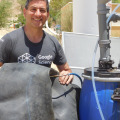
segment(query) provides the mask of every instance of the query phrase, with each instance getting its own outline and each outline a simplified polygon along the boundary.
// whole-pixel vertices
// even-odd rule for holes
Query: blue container
[[[97,94],[102,111],[104,116],[105,120],[120,120],[120,103],[118,102],[113,101],[111,98],[111,95],[112,97],[114,91],[116,88],[120,88],[120,83],[118,82],[107,82],[95,81],[96,88],[97,92]],[[98,107],[96,102],[95,95],[93,89],[92,80],[85,79],[82,87],[80,98],[80,103],[79,110],[80,120],[102,120],[100,115]]]

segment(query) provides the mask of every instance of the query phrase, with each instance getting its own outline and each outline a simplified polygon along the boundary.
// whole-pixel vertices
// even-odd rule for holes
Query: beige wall
[[[73,26],[73,5],[71,1],[70,3],[66,4],[61,10],[61,27],[62,31],[65,31],[72,32]]]
[[[119,21],[115,23],[113,21],[111,24],[111,36],[114,37],[120,37],[120,22]],[[119,4],[112,4],[112,10],[113,12],[114,8]],[[120,7],[115,11],[118,13],[120,13]]]
[[[61,10],[61,27],[62,31],[66,31],[66,29],[73,29],[73,18],[72,11],[69,10],[73,7],[73,6],[72,2],[71,4],[68,4],[64,6]],[[120,22],[113,23],[112,21],[111,26],[111,36],[114,37],[120,37]],[[113,12],[114,8],[119,4],[112,4],[112,10]],[[68,26],[69,23],[66,23],[67,21],[68,18],[70,23],[71,21],[70,27],[71,25],[71,28],[66,28],[70,26]],[[120,13],[120,7],[115,11],[118,13]]]

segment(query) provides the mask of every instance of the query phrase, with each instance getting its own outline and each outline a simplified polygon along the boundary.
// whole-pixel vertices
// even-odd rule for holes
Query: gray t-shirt
[[[16,30],[11,32],[11,33],[6,34],[3,38],[0,39],[0,62],[7,63],[17,62],[20,63],[34,63],[45,66],[50,67],[52,62],[57,65],[61,65],[66,63],[67,62],[63,50],[61,46],[56,38],[43,31],[44,33],[42,40],[38,43],[32,43],[27,37],[24,31],[24,28],[20,28]]]

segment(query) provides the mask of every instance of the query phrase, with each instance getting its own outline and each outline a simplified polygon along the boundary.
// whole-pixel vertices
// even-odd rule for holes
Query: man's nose
[[[40,16],[41,14],[40,10],[38,8],[35,13],[35,15]]]

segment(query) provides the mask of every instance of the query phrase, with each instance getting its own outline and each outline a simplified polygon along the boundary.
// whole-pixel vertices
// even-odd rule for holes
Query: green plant
[[[5,27],[8,22],[8,18],[10,17],[10,12],[9,8],[11,7],[11,2],[10,2],[6,0],[2,0],[0,3],[0,28],[3,27]]]
[[[72,0],[51,0],[50,3],[50,16],[56,24],[61,24],[61,8],[67,4],[68,2],[72,2]]]
[[[15,22],[20,23],[22,24],[22,26],[25,25],[25,19],[23,15],[24,14],[19,14],[18,17],[17,21]]]
[[[112,3],[120,3],[120,0],[112,0]]]
[[[21,12],[23,12],[23,9],[25,5],[26,0],[17,0],[18,2],[21,6]]]

